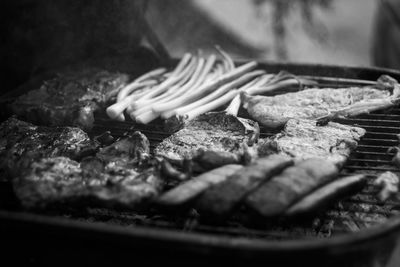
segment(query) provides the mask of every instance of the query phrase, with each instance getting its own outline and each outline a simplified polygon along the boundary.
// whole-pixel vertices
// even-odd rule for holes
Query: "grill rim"
[[[257,253],[258,252],[268,252],[272,253],[285,252],[314,252],[317,250],[334,250],[335,252],[346,251],[350,248],[362,246],[373,246],[378,240],[395,239],[398,237],[393,232],[400,232],[400,215],[392,217],[381,223],[356,232],[346,233],[335,235],[328,238],[322,238],[283,240],[274,240],[244,237],[224,236],[206,233],[192,232],[165,229],[148,226],[140,226],[126,227],[118,225],[113,225],[101,222],[93,222],[81,221],[51,215],[45,215],[27,212],[13,212],[0,210],[0,225],[7,225],[7,223],[21,223],[25,225],[30,225],[34,227],[46,227],[60,231],[68,230],[73,231],[82,231],[88,234],[99,235],[107,235],[111,239],[146,240],[149,242],[162,242],[180,244],[183,248],[186,245],[195,245],[209,249],[225,249],[243,252],[246,251]]]

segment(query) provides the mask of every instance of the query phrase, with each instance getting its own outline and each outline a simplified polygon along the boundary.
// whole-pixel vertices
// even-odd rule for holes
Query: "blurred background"
[[[35,75],[79,62],[102,62],[104,66],[120,66],[121,71],[132,70],[121,66],[128,62],[132,65],[148,63],[148,68],[161,62],[166,50],[172,57],[179,57],[186,51],[207,53],[214,52],[214,46],[219,45],[237,60],[256,59],[260,61],[271,61],[368,67],[376,66],[400,69],[400,1],[396,0],[195,0],[124,0],[102,1],[88,0],[71,2],[66,0],[51,1],[41,0],[2,0],[1,5],[1,36],[0,59],[2,78],[2,90],[11,90]],[[143,45],[155,48],[153,52],[143,49]],[[144,16],[148,25],[144,25],[140,19]]]

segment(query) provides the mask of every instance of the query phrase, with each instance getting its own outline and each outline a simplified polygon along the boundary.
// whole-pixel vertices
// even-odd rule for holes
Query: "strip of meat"
[[[290,119],[287,122],[283,131],[269,139],[260,140],[258,147],[258,155],[263,156],[273,153],[279,153],[291,156],[297,161],[313,158],[321,158],[332,162],[340,167],[345,163],[351,152],[356,148],[359,141],[366,131],[362,128],[344,125],[336,123],[330,122],[325,126],[316,126],[315,121],[304,119]]]
[[[98,148],[98,144],[90,139],[86,133],[79,128],[71,127],[56,127],[52,128],[48,127],[38,126],[19,120],[14,117],[11,117],[0,125],[0,177],[7,180],[17,175],[19,170],[33,161],[43,157],[50,157],[63,156],[78,160],[85,156],[94,155]]]
[[[19,97],[11,106],[13,113],[28,121],[39,125],[54,126],[77,126],[87,130],[91,129],[94,121],[94,112],[105,106],[108,101],[117,94],[119,90],[128,82],[129,76],[125,74],[115,73],[111,73],[103,70],[93,69],[86,69],[88,70],[65,73],[59,75],[53,79],[44,81],[40,88],[35,88],[27,93]]]
[[[367,107],[369,101],[383,100],[383,109],[387,106],[385,100],[389,99],[391,95],[391,90],[379,89],[371,87],[351,87],[349,88],[332,89],[328,88],[321,89],[317,88],[307,89],[302,91],[273,96],[251,96],[244,93],[241,96],[243,102],[243,106],[247,111],[250,117],[258,122],[262,125],[269,128],[275,129],[283,127],[288,120],[294,118],[301,119],[299,118],[315,119],[330,115],[334,111],[359,103],[366,103]]]
[[[233,210],[246,196],[260,185],[293,163],[291,159],[282,155],[272,155],[267,157],[258,159],[251,164],[237,171],[225,181],[217,184],[210,188],[201,195],[195,204],[201,215],[214,219],[224,218],[232,212]]]
[[[240,165],[230,164],[212,170],[195,177],[190,180],[183,183],[164,193],[156,200],[157,204],[167,207],[177,207],[182,206],[190,202],[199,195],[212,185],[220,183],[226,180],[229,176],[233,174],[243,167]]]
[[[309,159],[298,163],[293,166],[286,169],[281,173],[259,187],[246,198],[245,202],[247,207],[248,207],[257,214],[267,218],[273,217],[281,215],[294,203],[317,188],[331,181],[337,177],[339,172],[338,168],[330,162],[322,159]]]
[[[185,159],[192,160],[197,163],[204,169],[212,169],[227,164],[236,164],[243,163],[248,152],[247,146],[252,146],[258,138],[259,132],[258,124],[250,120],[239,118],[231,114],[227,114],[223,112],[211,112],[199,116],[195,119],[187,123],[182,129],[163,140],[154,150],[155,155],[163,157],[176,164],[181,164]],[[209,157],[204,156],[205,153],[209,155],[214,154],[213,159],[209,161]]]
[[[328,206],[338,199],[351,195],[360,190],[364,187],[367,181],[366,179],[366,175],[360,174],[345,177],[334,181],[326,185],[319,188],[303,198],[290,207],[285,213],[286,215],[293,216],[311,214],[323,208]]]

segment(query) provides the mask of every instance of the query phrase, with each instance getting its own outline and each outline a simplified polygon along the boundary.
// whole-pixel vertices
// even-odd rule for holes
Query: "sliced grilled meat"
[[[325,126],[316,126],[315,120],[299,119],[290,119],[287,122],[283,131],[271,138],[260,140],[258,146],[258,155],[263,156],[273,153],[279,153],[291,156],[297,161],[313,158],[321,158],[332,162],[340,167],[345,163],[351,152],[356,148],[359,141],[366,131],[362,128],[344,125],[336,123],[330,122]]]
[[[258,159],[251,164],[239,170],[222,182],[214,185],[202,194],[196,202],[195,205],[202,217],[212,219],[221,219],[226,218],[243,199],[260,185],[289,166],[294,163],[289,157],[281,155],[272,155],[267,157]]]
[[[243,102],[243,106],[247,111],[251,118],[255,120],[263,126],[274,129],[281,128],[285,125],[288,120],[294,118],[299,119],[304,118],[311,119],[315,119],[329,115],[333,111],[348,107],[357,103],[366,103],[366,109],[370,100],[374,101],[380,99],[388,99],[391,95],[390,90],[378,89],[370,87],[352,87],[348,88],[332,89],[327,88],[321,89],[318,88],[308,89],[302,91],[273,96],[251,96],[244,93],[241,96]]]
[[[247,207],[248,207],[257,214],[267,218],[274,217],[281,215],[294,203],[317,188],[331,181],[337,177],[339,173],[338,168],[331,162],[321,159],[309,159],[298,163],[291,167],[287,168],[280,174],[263,184],[248,196],[245,201]]]
[[[8,179],[18,174],[19,171],[28,165],[32,161],[45,157],[52,157],[63,156],[78,160],[86,156],[94,155],[98,148],[98,144],[90,139],[86,133],[79,128],[71,127],[58,127],[52,128],[48,127],[38,126],[19,120],[14,117],[11,117],[0,125],[0,174],[2,179]]]
[[[100,108],[105,106],[112,96],[116,94],[120,88],[128,82],[128,75],[117,73],[111,73],[107,71],[95,69],[88,69],[88,70],[72,72],[60,74],[55,78],[44,81],[40,88],[36,88],[21,96],[17,100],[12,103],[11,108],[14,113],[24,120],[40,125],[51,126],[77,126],[86,130],[91,129],[94,121],[94,112]]]
[[[174,208],[183,206],[187,204],[193,200],[208,188],[213,185],[220,183],[224,181],[230,176],[236,172],[244,166],[240,165],[234,164],[229,164],[204,173],[185,182],[162,194],[156,201],[158,205],[169,208],[173,207]]]
[[[248,147],[253,145],[257,141],[259,134],[259,129],[258,124],[250,120],[242,119],[230,114],[215,112],[211,112],[199,116],[186,124],[183,128],[162,141],[155,149],[155,154],[163,157],[176,164],[181,164],[185,159],[192,160],[205,170],[215,168],[227,164],[236,164],[245,162],[249,152]]]
[[[301,199],[289,208],[285,213],[285,215],[294,216],[314,214],[315,212],[324,208],[335,202],[336,200],[344,197],[349,196],[357,192],[363,188],[366,184],[367,180],[366,175],[362,174],[358,174],[341,178],[325,185],[319,188],[308,195]]]

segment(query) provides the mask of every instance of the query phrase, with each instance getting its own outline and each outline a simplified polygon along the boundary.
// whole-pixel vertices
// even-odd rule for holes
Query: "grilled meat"
[[[94,121],[94,112],[105,105],[118,91],[124,85],[128,82],[128,75],[117,73],[112,73],[95,69],[89,69],[84,71],[65,73],[59,75],[53,79],[44,81],[40,88],[34,89],[23,95],[11,104],[11,110],[21,118],[28,121],[39,125],[54,126],[77,126],[86,130],[91,129]]]
[[[2,179],[8,179],[18,174],[19,171],[32,161],[45,157],[52,157],[63,156],[78,160],[86,156],[95,154],[98,147],[97,143],[91,140],[85,132],[78,128],[70,127],[58,127],[52,128],[48,127],[38,126],[19,120],[14,117],[11,117],[0,125],[0,171]]]
[[[222,182],[212,186],[200,196],[195,205],[201,215],[208,216],[212,219],[217,219],[224,218],[232,212],[244,198],[261,184],[274,176],[293,163],[289,157],[281,155],[272,155],[267,157],[257,159],[251,164],[239,170]]]
[[[176,164],[181,164],[185,159],[192,160],[200,166],[199,169],[210,169],[229,164],[236,164],[245,162],[247,158],[248,152],[247,146],[251,146],[258,140],[259,130],[257,123],[249,120],[242,119],[230,114],[214,112],[210,112],[202,115],[189,122],[180,130],[162,141],[155,149],[155,154],[163,157]]]
[[[339,172],[338,168],[330,162],[322,159],[309,159],[298,163],[291,167],[287,168],[281,173],[260,186],[255,191],[248,195],[245,201],[247,207],[263,217],[273,217],[281,215],[294,203],[311,192],[315,189],[331,181],[337,177]]]
[[[378,178],[374,181],[374,185],[380,187],[380,190],[377,197],[382,202],[386,201],[387,200],[391,197],[396,195],[399,191],[399,182],[400,184],[399,178],[395,173],[388,171],[387,171],[378,176]]]
[[[271,138],[260,140],[258,147],[258,155],[263,156],[273,153],[278,153],[288,155],[292,157],[297,161],[312,158],[322,158],[332,162],[341,167],[350,155],[351,151],[355,149],[360,139],[366,132],[363,128],[349,126],[331,122],[324,126],[316,126],[315,121],[304,119],[290,119],[287,122],[283,131]]]
[[[250,117],[262,125],[266,127],[274,129],[283,127],[289,119],[297,118],[298,119],[304,118],[311,119],[316,119],[324,116],[328,116],[331,112],[359,103],[366,103],[380,99],[388,99],[391,95],[390,90],[378,89],[370,87],[349,87],[351,88],[331,89],[327,88],[321,89],[316,88],[308,89],[302,91],[273,96],[251,96],[244,93],[240,96],[243,102],[243,106],[247,111]]]
[[[90,205],[97,205],[109,207],[140,208],[143,203],[159,194],[163,184],[159,172],[158,166],[153,164],[148,158],[149,148],[149,141],[140,131],[128,134],[110,145],[102,149],[94,156],[83,159],[81,163],[64,157],[44,158],[34,162],[14,181],[14,188],[17,195],[25,207],[32,208],[41,208],[66,203],[70,205],[86,203]]]
[[[149,199],[157,195],[161,188],[162,184],[158,172],[155,168],[149,168],[140,172],[133,169],[116,169],[105,166],[95,158],[91,158],[91,162],[86,161],[84,165],[64,157],[54,157],[52,158],[44,158],[38,161],[33,162],[29,169],[22,175],[13,181],[14,189],[17,196],[24,207],[38,209],[56,207],[67,204],[71,207],[85,208],[89,206],[100,206],[113,208],[120,207],[133,209],[137,209]]]
[[[208,188],[213,185],[220,183],[224,181],[230,176],[240,169],[242,165],[229,164],[204,173],[185,182],[162,194],[157,200],[157,204],[161,205],[165,207],[178,207],[183,206],[187,204],[193,200]]]
[[[334,181],[314,191],[297,202],[288,209],[285,214],[290,216],[312,214],[319,210],[328,206],[338,199],[351,195],[360,190],[364,187],[367,181],[366,179],[366,175],[360,174],[345,177]]]

